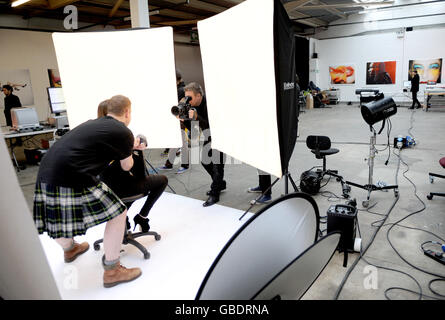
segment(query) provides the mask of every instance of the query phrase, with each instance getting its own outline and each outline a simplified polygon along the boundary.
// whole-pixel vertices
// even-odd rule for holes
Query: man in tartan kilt
[[[37,178],[34,198],[33,215],[36,226],[41,235],[44,231],[64,249],[64,260],[68,263],[73,261],[80,255],[88,250],[90,245],[86,242],[82,243],[74,242],[74,236],[85,234],[87,229],[106,221],[104,236],[104,247],[105,255],[101,261],[104,268],[103,285],[108,288],[124,282],[132,281],[142,274],[140,268],[125,268],[120,263],[120,252],[123,235],[125,230],[127,209],[120,199],[107,185],[96,178],[108,165],[112,160],[119,161],[123,170],[128,171],[133,167],[132,150],[143,150],[146,145],[140,143],[139,138],[134,139],[132,132],[128,128],[131,118],[131,102],[126,96],[118,95],[109,99],[108,112],[107,116],[82,123],[66,134],[52,146],[42,160]]]

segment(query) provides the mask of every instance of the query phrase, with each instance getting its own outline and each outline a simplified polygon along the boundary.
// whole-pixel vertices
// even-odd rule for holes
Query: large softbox
[[[212,137],[212,147],[261,170],[279,177],[285,173],[294,147],[297,135],[297,93],[295,87],[295,40],[288,15],[279,0],[248,0],[217,15],[199,22],[198,27],[210,125]]]
[[[120,30],[96,32],[54,33],[53,38],[67,109],[70,128],[90,119],[96,118],[98,103],[114,95],[121,94],[129,97],[132,102],[132,119],[129,127],[135,134],[143,134],[148,138],[148,148],[180,147],[182,143],[178,120],[171,115],[171,107],[178,104],[176,84],[173,37],[173,32],[171,27],[151,29]]]

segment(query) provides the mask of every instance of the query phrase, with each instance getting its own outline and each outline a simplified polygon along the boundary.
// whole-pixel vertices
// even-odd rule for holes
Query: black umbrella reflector
[[[315,281],[324,269],[331,259],[338,245],[340,238],[340,232],[335,232],[324,237],[318,241],[296,258],[279,273],[263,288],[252,298],[256,300],[269,300],[273,299],[288,300],[297,300],[302,297]]]
[[[247,221],[227,243],[210,268],[201,285],[196,298],[202,300],[241,300],[250,299],[297,256],[311,246],[317,239],[319,220],[318,208],[314,200],[309,195],[302,193],[293,193],[280,198],[268,205]]]

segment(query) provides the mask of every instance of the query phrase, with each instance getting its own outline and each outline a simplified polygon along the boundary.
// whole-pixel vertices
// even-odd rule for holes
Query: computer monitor
[[[49,87],[48,89],[47,87],[48,93],[49,101],[51,112],[55,114],[56,115],[60,115],[60,113],[66,112],[65,98],[64,97],[62,88]]]
[[[409,81],[405,81],[404,80],[403,85],[405,88],[410,88],[411,86],[411,81],[407,80]]]
[[[15,108],[11,109],[11,113],[12,125],[13,129],[20,131],[33,130],[37,130],[41,128],[36,110],[34,107],[26,107],[22,108]]]

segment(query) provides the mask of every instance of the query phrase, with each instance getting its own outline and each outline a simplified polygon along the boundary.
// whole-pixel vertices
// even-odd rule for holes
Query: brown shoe
[[[103,283],[105,288],[109,288],[119,284],[132,281],[139,277],[142,273],[141,268],[132,268],[128,269],[118,263],[109,267],[105,265],[105,269],[103,279]]]
[[[89,245],[88,242],[84,242],[80,244],[79,244],[75,242],[74,241],[73,248],[69,251],[64,252],[64,259],[66,263],[69,263],[73,261],[80,255],[87,251],[89,249]]]

